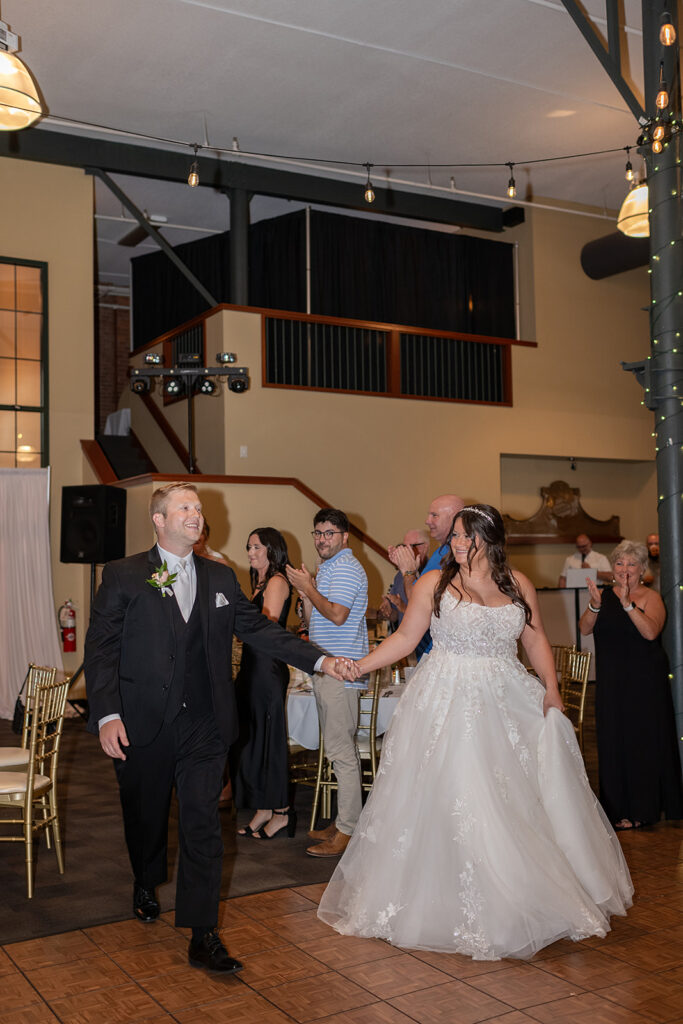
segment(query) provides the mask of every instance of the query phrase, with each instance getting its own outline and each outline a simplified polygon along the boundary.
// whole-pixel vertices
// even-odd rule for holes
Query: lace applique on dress
[[[459,876],[462,887],[459,893],[463,915],[469,928],[454,929],[454,935],[458,942],[458,951],[468,953],[472,955],[486,956],[490,950],[490,946],[480,928],[474,928],[475,923],[480,916],[484,903],[482,894],[475,880],[475,868],[472,861],[468,861]]]
[[[386,908],[377,915],[376,922],[376,927],[373,931],[373,934],[380,938],[391,939],[391,929],[390,922],[392,918],[396,916],[403,907],[397,904],[389,903]]]
[[[467,834],[472,830],[476,819],[468,807],[464,798],[458,798],[453,805],[452,815],[455,819],[455,828],[453,838],[455,842],[463,843]]]

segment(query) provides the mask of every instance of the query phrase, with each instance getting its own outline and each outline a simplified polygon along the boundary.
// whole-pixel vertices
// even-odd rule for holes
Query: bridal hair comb
[[[465,512],[470,512],[476,515],[484,517],[491,525],[495,526],[494,520],[492,516],[488,513],[476,507],[471,506],[467,506],[462,508],[458,514],[459,515]]]

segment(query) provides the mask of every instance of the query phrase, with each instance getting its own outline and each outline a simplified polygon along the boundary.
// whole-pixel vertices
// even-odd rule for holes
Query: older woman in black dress
[[[236,688],[239,722],[239,737],[230,754],[234,800],[237,807],[256,808],[252,820],[237,833],[259,839],[271,839],[285,829],[290,837],[294,835],[296,824],[295,812],[289,808],[288,755],[285,713],[285,700],[289,676],[287,666],[245,643]],[[269,618],[285,627],[291,603],[291,590],[284,573],[288,558],[286,541],[275,528],[257,528],[248,538],[247,547],[252,587],[252,603]]]
[[[680,762],[667,660],[659,640],[667,615],[660,594],[641,583],[647,565],[647,551],[644,544],[623,540],[610,555],[615,581],[614,587],[601,590],[588,580],[590,602],[579,623],[582,635],[594,634],[596,651],[596,721],[599,767],[600,799],[606,812],[617,829],[630,829],[665,818],[678,819],[683,816],[683,799]]]

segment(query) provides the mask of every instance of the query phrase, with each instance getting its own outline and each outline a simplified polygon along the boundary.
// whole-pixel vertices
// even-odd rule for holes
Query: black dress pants
[[[176,896],[175,924],[179,927],[212,927],[216,925],[220,891],[223,849],[218,803],[227,751],[213,717],[193,718],[183,709],[172,723],[164,723],[158,735],[149,745],[142,747],[128,746],[125,761],[115,761],[124,821],[125,837],[136,882],[147,888],[155,888],[167,880],[167,847],[169,807],[174,784],[176,789],[179,812],[179,857]]]

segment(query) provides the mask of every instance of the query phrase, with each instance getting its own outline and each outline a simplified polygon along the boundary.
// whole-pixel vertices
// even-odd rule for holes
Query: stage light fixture
[[[153,365],[157,366],[163,364],[163,356],[159,353],[147,353],[144,357],[144,363],[147,365]]]
[[[232,364],[237,361],[237,357],[235,353],[229,352],[220,352],[216,354],[216,359],[217,363],[222,364]]]
[[[151,388],[151,380],[147,377],[132,377],[130,384],[131,391],[136,394],[144,394],[150,392]]]
[[[183,393],[184,387],[184,383],[182,379],[173,377],[169,377],[165,383],[165,390],[167,395],[172,397],[179,396]]]
[[[248,377],[231,377],[229,380],[229,389],[235,393],[243,393],[248,389],[249,385]]]
[[[213,395],[217,390],[217,386],[212,379],[206,376],[199,384],[197,388],[198,393],[206,395]]]

